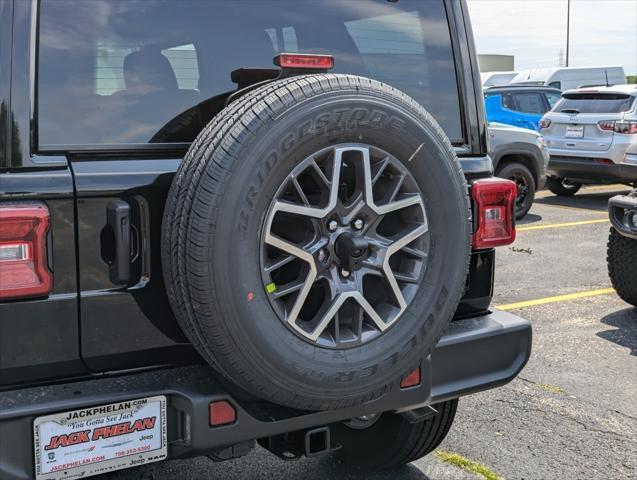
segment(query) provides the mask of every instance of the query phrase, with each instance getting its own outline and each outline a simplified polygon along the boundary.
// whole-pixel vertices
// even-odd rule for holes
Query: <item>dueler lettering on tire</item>
[[[162,258],[169,299],[184,332],[203,357],[231,382],[259,397],[288,406],[304,409],[330,409],[357,405],[383,395],[430,352],[457,307],[465,286],[470,250],[471,222],[466,182],[449,141],[434,120],[417,103],[399,91],[375,81],[355,76],[324,74],[279,80],[261,87],[232,103],[203,130],[189,151],[174,180],[164,216]]]

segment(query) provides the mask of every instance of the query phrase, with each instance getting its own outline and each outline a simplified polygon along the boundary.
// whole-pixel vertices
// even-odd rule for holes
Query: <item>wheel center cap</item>
[[[335,252],[339,260],[341,266],[348,271],[354,271],[360,269],[364,260],[369,256],[369,243],[362,237],[348,232],[344,232],[335,240]]]

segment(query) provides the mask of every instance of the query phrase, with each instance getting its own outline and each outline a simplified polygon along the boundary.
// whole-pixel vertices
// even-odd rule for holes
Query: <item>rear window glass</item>
[[[525,113],[542,114],[546,112],[546,108],[541,95],[538,93],[534,93],[515,93],[515,100],[517,104],[517,110]]]
[[[592,93],[590,94],[570,94],[564,98],[554,107],[554,111],[559,112],[565,110],[572,111],[578,113],[621,113],[631,110],[635,98],[629,95],[615,94],[598,94]]]
[[[40,11],[38,82],[38,138],[40,147],[45,149],[57,146],[142,144],[152,142],[192,141],[197,129],[178,131],[185,111],[215,96],[221,100],[206,103],[209,112],[222,108],[224,97],[237,88],[229,73],[240,68],[273,68],[272,57],[281,52],[326,53],[335,56],[335,72],[356,74],[377,79],[401,89],[429,110],[452,140],[462,141],[460,106],[449,29],[443,1],[402,0],[396,3],[383,0],[357,0],[300,2],[295,0],[268,1],[252,0],[233,2],[196,2],[172,0],[94,0],[87,2],[72,0],[42,0]]]

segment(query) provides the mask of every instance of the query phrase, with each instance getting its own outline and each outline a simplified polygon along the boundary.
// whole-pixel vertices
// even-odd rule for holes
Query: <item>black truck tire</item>
[[[229,381],[260,398],[291,407],[312,410],[340,408],[360,404],[383,395],[428,354],[452,316],[464,291],[470,253],[471,215],[466,182],[451,145],[438,125],[419,104],[395,89],[370,79],[345,75],[321,74],[274,81],[233,102],[210,122],[191,146],[173,181],[165,209],[162,236],[162,263],[168,296],[180,326],[203,358]],[[326,158],[315,170],[317,178],[331,176],[341,207],[345,205],[350,186],[355,190],[360,182],[347,176],[347,168],[379,169],[373,173],[381,188],[370,188],[373,206],[380,211],[385,205],[374,195],[411,205],[417,195],[423,218],[406,208],[384,230],[413,223],[424,233],[414,241],[428,250],[425,257],[409,243],[400,250],[399,262],[423,266],[403,282],[411,300],[387,328],[374,336],[363,330],[370,325],[368,310],[360,314],[360,339],[348,345],[329,344],[329,335],[337,339],[340,333],[326,333],[326,338],[309,339],[301,327],[294,330],[284,320],[289,312],[280,313],[278,301],[271,287],[264,278],[271,247],[266,240],[278,235],[266,221],[288,197],[287,184],[295,179],[292,173],[319,152]],[[337,151],[341,154],[342,177],[334,176]],[[323,221],[302,221],[317,230],[326,228]],[[387,152],[387,162],[376,161],[379,152]],[[338,235],[351,227],[340,222]],[[359,271],[353,271],[351,280],[358,282]],[[342,320],[325,316],[331,325]],[[327,248],[330,259],[335,255],[332,246]],[[351,300],[339,294],[343,305]],[[396,185],[393,193],[386,185]],[[385,222],[379,219],[375,229]]]
[[[555,177],[547,177],[546,181],[546,185],[549,190],[556,195],[561,196],[570,196],[575,195],[579,191],[582,186],[580,183],[567,181],[566,179]]]
[[[497,172],[496,175],[501,178],[509,179],[515,182],[517,186],[516,211],[516,219],[522,219],[528,213],[532,206],[535,198],[536,188],[536,183],[533,175],[529,169],[521,163],[515,162],[505,163]]]
[[[607,247],[607,260],[609,275],[612,284],[619,296],[626,302],[637,307],[637,241],[621,235],[615,228],[611,227]]]
[[[448,434],[454,420],[458,403],[457,399],[437,404],[432,406],[437,410],[436,414],[418,423],[410,423],[399,414],[389,413],[382,414],[378,420],[367,428],[353,428],[344,424],[338,424],[331,427],[333,441],[341,445],[339,454],[346,463],[372,470],[378,470],[395,468],[411,462],[423,457],[435,450]]]

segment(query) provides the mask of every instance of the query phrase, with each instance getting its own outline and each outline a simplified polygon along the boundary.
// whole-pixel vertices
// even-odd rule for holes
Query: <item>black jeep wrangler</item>
[[[0,479],[67,479],[107,473],[160,460],[206,455],[218,461],[244,455],[257,443],[284,459],[333,451],[373,469],[407,463],[432,451],[450,430],[459,397],[507,383],[522,369],[531,352],[531,327],[524,319],[489,309],[493,293],[494,247],[514,241],[514,183],[492,178],[477,62],[464,1],[244,1],[240,2],[0,0]]]

